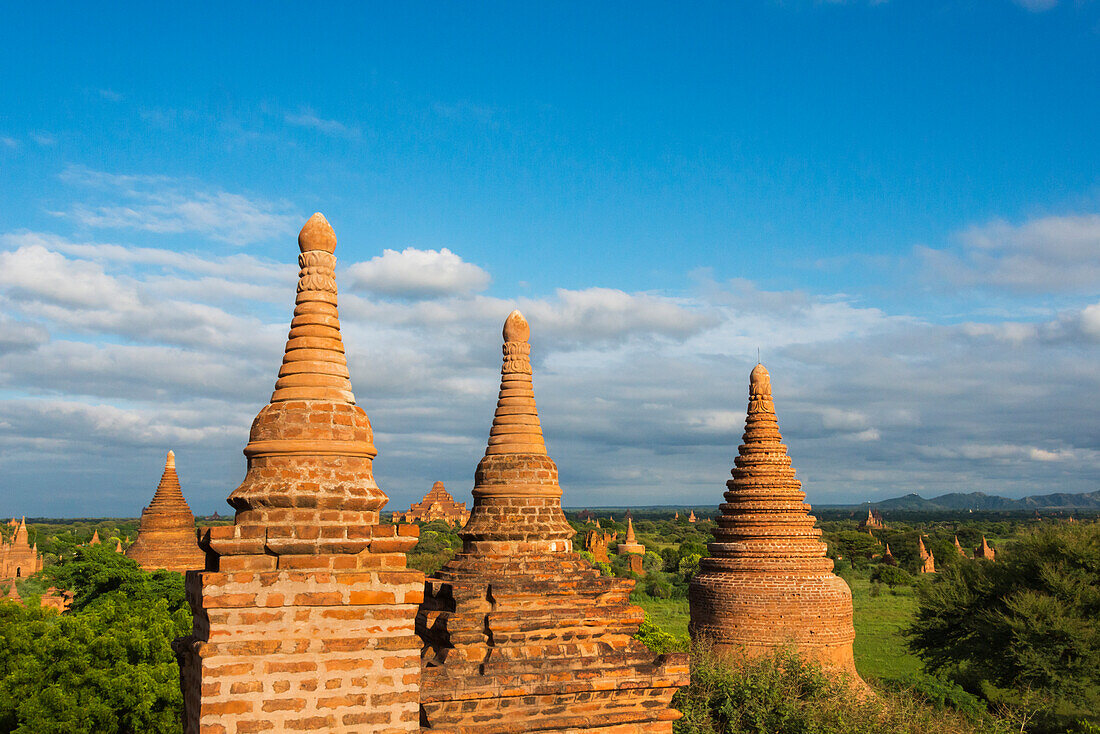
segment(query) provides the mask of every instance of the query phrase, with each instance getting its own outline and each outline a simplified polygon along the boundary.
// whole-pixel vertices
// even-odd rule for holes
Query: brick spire
[[[335,258],[336,237],[334,231],[322,214],[316,212],[304,225],[298,237],[300,270],[294,313],[276,386],[271,403],[293,400],[328,400],[350,404],[355,403],[340,332],[335,275]]]
[[[143,510],[136,540],[126,551],[126,555],[147,570],[165,569],[182,573],[190,569],[202,569],[205,564],[205,555],[197,543],[194,517],[184,497],[176,468],[174,451],[169,450],[167,454],[161,478],[150,504]],[[116,547],[116,551],[122,551],[120,542]]]
[[[14,535],[11,543],[12,547],[29,547],[29,539],[28,532],[25,521],[25,516],[23,516]]]
[[[466,553],[511,555],[528,552],[569,552],[574,532],[561,510],[562,491],[558,483],[558,468],[546,451],[533,390],[528,323],[519,311],[513,311],[506,319],[503,330],[503,359],[499,396],[486,451],[475,472],[474,500],[470,518],[461,533]]]
[[[273,395],[254,420],[245,451],[248,473],[227,500],[236,511],[233,525],[209,527],[202,542],[208,549],[205,570],[187,573],[187,593],[195,618],[193,634],[174,643],[181,667],[185,731],[240,731],[419,732],[417,685],[420,657],[413,621],[424,592],[423,574],[407,568],[405,554],[416,545],[417,526],[381,524],[379,514],[388,499],[373,480],[374,436],[366,412],[354,402],[340,331],[334,270],[336,236],[322,215],[314,214],[298,235],[300,271],[293,318]]]
[[[532,387],[528,323],[515,311],[505,321],[500,393],[487,448],[476,470],[471,518],[460,533],[464,546],[427,584],[415,627],[423,642],[420,697],[421,731],[454,734],[514,734],[518,732],[608,732],[670,734],[679,713],[667,707],[676,688],[687,683],[686,654],[652,654],[633,637],[645,615],[629,603],[632,580],[605,577],[571,548],[574,532],[562,512],[557,467],[547,454]],[[600,532],[605,554],[607,540]]]
[[[709,545],[711,556],[700,561],[700,572],[692,581],[689,592],[692,637],[709,639],[719,651],[739,649],[749,654],[759,654],[792,644],[803,654],[857,677],[852,650],[854,635],[851,593],[844,581],[832,573],[833,562],[826,556],[827,547],[814,523],[779,430],[768,370],[760,363],[751,370],[745,430],[714,532],[714,542]]]
[[[298,236],[300,271],[293,317],[278,378],[269,404],[260,411],[253,423],[245,452],[249,469],[243,482],[227,500],[237,510],[236,525],[298,525],[312,522],[339,527],[379,523],[378,512],[388,501],[373,479],[372,462],[376,455],[370,421],[364,410],[355,404],[341,336],[334,274],[336,237],[331,225],[317,212],[306,223]],[[366,548],[369,538],[358,543],[323,533],[322,539],[269,539],[268,550],[277,554],[281,545],[297,553],[317,553],[338,545],[350,554]]]

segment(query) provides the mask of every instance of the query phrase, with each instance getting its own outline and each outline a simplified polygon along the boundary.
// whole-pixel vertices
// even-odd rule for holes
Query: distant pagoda
[[[455,734],[581,733],[670,734],[678,713],[670,708],[670,698],[688,679],[686,654],[654,654],[633,638],[645,615],[628,601],[633,581],[605,576],[571,549],[574,531],[563,514],[557,466],[547,454],[533,392],[528,323],[517,310],[506,319],[499,399],[485,455],[476,469],[471,518],[460,533],[464,548],[429,581],[417,621],[417,631],[423,641],[420,700],[422,731]]]
[[[436,481],[421,502],[412,504],[409,511],[403,514],[405,522],[429,522],[435,520],[441,520],[452,526],[463,526],[469,518],[470,513],[465,503],[457,503],[441,481]]]
[[[617,548],[617,554],[627,556],[631,571],[636,574],[641,575],[644,573],[642,560],[645,553],[645,547],[636,541],[635,533],[632,522],[632,518],[628,518],[628,527],[625,541],[619,544]]]
[[[963,557],[967,557],[967,556],[956,535],[954,538],[954,545],[959,555]]]
[[[884,528],[885,526],[881,514],[876,510],[869,509],[868,510],[867,517],[862,520],[859,527],[862,529],[877,528]]]
[[[690,630],[693,639],[707,639],[718,651],[756,656],[789,646],[828,667],[848,673],[858,681],[852,650],[854,634],[851,591],[843,580],[832,573],[833,565],[809,509],[779,431],[768,371],[759,363],[751,372],[746,427],[717,522],[709,557],[700,560],[700,570],[689,586]]]
[[[29,535],[24,518],[15,524],[15,532],[10,543],[0,540],[0,579],[6,579],[25,578],[41,570],[43,566],[43,560],[37,551],[37,544],[31,545],[29,541]]]
[[[885,546],[885,550],[882,557],[882,563],[892,566],[897,566],[898,564],[890,549],[888,542]]]
[[[995,559],[995,552],[993,548],[989,546],[985,537],[983,534],[981,545],[974,549],[974,558],[992,561]]]
[[[203,569],[205,564],[205,554],[198,546],[194,517],[182,493],[180,482],[176,471],[174,451],[168,451],[162,476],[151,502],[142,512],[137,538],[133,544],[125,551],[125,555],[147,570],[161,569],[182,573],[190,569]],[[116,546],[116,551],[121,551],[120,541]]]
[[[923,537],[918,535],[918,557],[921,564],[920,573],[935,573],[935,562],[933,554],[926,547],[923,542]]]

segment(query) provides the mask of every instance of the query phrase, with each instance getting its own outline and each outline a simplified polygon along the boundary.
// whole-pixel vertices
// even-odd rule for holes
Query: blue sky
[[[242,475],[247,423],[270,394],[292,299],[296,231],[313,210],[324,211],[340,237],[342,305],[356,391],[380,435],[379,481],[397,507],[409,504],[439,478],[464,498],[492,415],[500,321],[517,304],[532,318],[543,420],[571,504],[717,503],[739,436],[747,375],[759,346],[772,371],[782,424],[811,501],[832,502],[977,489],[1011,495],[1096,489],[1100,436],[1094,420],[1100,333],[1100,3],[1039,1],[890,3],[527,4],[265,5],[79,8],[45,3],[7,13],[0,42],[0,513],[136,515],[155,485],[164,451],[175,447],[187,493],[198,512],[217,510]]]

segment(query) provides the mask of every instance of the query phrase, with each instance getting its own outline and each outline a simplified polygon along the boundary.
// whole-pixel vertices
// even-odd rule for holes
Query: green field
[[[921,668],[920,661],[907,650],[901,631],[911,620],[916,608],[916,601],[910,588],[900,587],[893,593],[884,588],[878,596],[871,596],[870,580],[858,577],[849,582],[852,587],[856,636],[854,651],[858,672],[866,679],[900,678]],[[686,638],[689,612],[687,598],[657,599],[642,595],[636,601],[646,612],[650,621],[677,637]]]
[[[856,633],[854,648],[856,665],[860,675],[866,679],[899,678],[921,669],[921,663],[906,647],[902,631],[912,619],[916,609],[916,600],[910,587],[899,587],[892,592],[884,588],[878,596],[872,597],[870,580],[856,577],[849,582],[853,592],[854,622]]]

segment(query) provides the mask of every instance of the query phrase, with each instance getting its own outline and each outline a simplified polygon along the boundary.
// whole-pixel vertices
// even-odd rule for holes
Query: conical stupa
[[[688,682],[687,660],[684,654],[656,655],[632,638],[643,618],[642,610],[628,603],[633,581],[606,577],[571,549],[574,532],[562,513],[557,465],[547,454],[533,392],[528,323],[517,310],[505,322],[501,386],[487,449],[476,470],[471,517],[461,532],[463,549],[429,580],[416,628],[424,642],[420,700],[423,730],[463,734],[622,732],[668,734],[679,714],[668,707],[674,690]]]
[[[995,552],[993,548],[989,546],[985,536],[983,534],[981,545],[974,549],[974,559],[981,559],[993,561],[995,558]]]
[[[898,565],[896,560],[891,551],[888,543],[887,542],[882,558],[882,562],[888,565],[894,566]]]
[[[637,542],[631,517],[628,521],[627,533],[625,542],[619,544],[617,550],[618,554],[645,554],[645,547]]]
[[[954,537],[954,545],[957,551],[960,556],[966,557],[966,554],[958,539],[956,534]]]
[[[858,680],[852,649],[854,634],[851,591],[843,580],[832,573],[833,565],[805,498],[780,433],[767,370],[759,363],[751,372],[746,427],[717,522],[709,558],[704,558],[689,587],[690,631],[693,639],[707,638],[717,651],[755,656],[788,646],[828,667],[848,673]]]
[[[202,569],[205,564],[205,555],[198,545],[194,517],[183,495],[176,469],[174,451],[168,451],[160,481],[150,504],[143,510],[136,540],[126,551],[125,555],[147,570],[161,569],[183,573],[190,569]],[[117,543],[116,550],[121,551],[121,544]]]
[[[88,544],[91,545],[97,545],[101,543],[100,538],[98,534],[98,529],[93,531],[93,535]]]
[[[195,619],[193,635],[175,641],[184,685],[184,731],[321,730],[328,732],[418,732],[417,680],[420,664],[413,620],[423,595],[423,574],[407,568],[405,554],[416,545],[417,526],[380,524],[380,512],[388,500],[372,477],[376,452],[370,420],[353,395],[340,328],[335,275],[336,233],[320,213],[309,218],[299,235],[299,273],[294,312],[272,400],[255,417],[245,451],[248,472],[227,500],[236,512],[233,525],[211,527],[205,532],[206,570],[187,574],[187,589]]]

